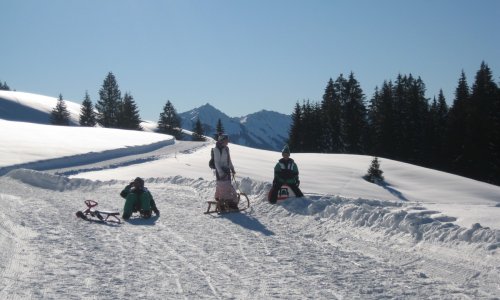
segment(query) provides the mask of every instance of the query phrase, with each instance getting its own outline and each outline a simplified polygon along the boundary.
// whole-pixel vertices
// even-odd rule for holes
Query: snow
[[[291,199],[273,206],[266,202],[274,165],[281,153],[230,144],[231,155],[237,171],[237,187],[249,197],[252,208],[240,214],[205,215],[206,201],[212,199],[215,188],[214,176],[207,165],[213,141],[201,142],[174,141],[171,136],[154,133],[98,128],[64,127],[0,120],[0,204],[0,299],[143,299],[379,299],[383,298],[426,299],[494,299],[500,297],[500,187],[441,172],[383,158],[379,159],[386,180],[384,185],[371,184],[362,179],[373,158],[368,156],[324,154],[292,154],[299,167],[304,198]],[[144,178],[162,214],[149,220],[135,219],[119,224],[88,223],[75,217],[75,212],[84,209],[84,199],[97,200],[101,209],[121,211],[124,201],[118,194],[128,182],[139,175]]]

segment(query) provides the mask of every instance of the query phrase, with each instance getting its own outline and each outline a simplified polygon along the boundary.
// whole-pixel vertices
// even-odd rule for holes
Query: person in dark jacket
[[[142,218],[150,218],[152,210],[156,216],[159,216],[159,211],[151,194],[148,189],[144,187],[144,180],[138,176],[134,181],[129,184],[121,191],[120,196],[126,199],[123,213],[122,218],[126,220],[129,219],[133,212],[139,211]]]
[[[273,185],[270,194],[269,203],[276,203],[277,201],[278,193],[283,184],[288,185],[292,190],[295,193],[296,197],[302,197],[304,196],[302,192],[299,187],[300,184],[298,167],[294,160],[290,158],[290,150],[288,146],[289,145],[285,145],[282,151],[282,157],[275,166],[274,170],[274,174]]]

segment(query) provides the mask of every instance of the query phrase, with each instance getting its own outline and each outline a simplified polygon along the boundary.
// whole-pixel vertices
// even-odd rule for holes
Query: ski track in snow
[[[398,203],[364,199],[350,199],[339,196],[308,195],[303,199],[295,199],[276,205],[269,205],[265,200],[269,185],[244,179],[240,183],[248,192],[252,207],[243,213],[205,216],[206,200],[212,199],[215,186],[213,181],[180,177],[148,179],[146,185],[152,193],[162,214],[149,220],[133,219],[120,224],[89,222],[75,218],[75,212],[84,209],[84,199],[98,200],[100,209],[122,210],[123,201],[118,194],[127,183],[119,181],[98,182],[27,170],[15,170],[0,178],[0,200],[3,208],[0,212],[0,270],[0,299],[239,299],[382,299],[393,298],[416,299],[494,299],[500,297],[500,259],[497,254],[500,237],[500,232],[481,227],[466,229],[432,218],[433,213],[414,203]],[[127,158],[114,158],[105,166],[101,163],[88,169],[115,167],[141,161],[140,155]],[[85,166],[55,170],[53,173],[70,174],[84,170]],[[144,154],[148,159],[162,156],[161,151]]]

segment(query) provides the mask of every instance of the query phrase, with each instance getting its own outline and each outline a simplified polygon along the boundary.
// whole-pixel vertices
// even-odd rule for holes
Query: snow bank
[[[293,198],[277,204],[292,214],[291,218],[295,214],[324,218],[337,222],[344,222],[356,227],[368,227],[375,231],[381,232],[386,236],[391,236],[395,237],[401,234],[408,234],[416,241],[427,241],[452,245],[457,242],[473,243],[487,250],[494,250],[500,247],[500,231],[484,227],[477,223],[468,228],[461,227],[452,223],[455,218],[444,216],[437,211],[429,210],[422,206],[409,205],[399,202],[360,198],[356,199],[339,196],[323,195],[307,195],[303,198]],[[30,185],[51,190],[60,191],[91,188],[107,184],[115,184],[117,180],[106,182],[88,180],[50,174],[33,170],[18,169],[9,172],[6,176]],[[201,178],[195,179],[178,176],[164,178],[145,178],[146,186],[161,185],[166,183],[193,187],[200,194],[200,198],[210,199],[215,188],[215,181],[208,181]],[[265,202],[271,185],[267,183],[255,181],[247,177],[236,182],[235,187],[242,192],[250,196],[253,202]]]
[[[427,209],[421,206],[406,206],[402,203],[365,199],[351,199],[339,196],[314,196],[288,200],[280,204],[287,210],[293,213],[320,217],[342,222],[346,222],[355,227],[368,227],[377,231],[381,231],[386,235],[395,236],[402,233],[410,234],[416,241],[426,241],[452,244],[459,241],[478,244],[478,247],[483,247],[488,250],[494,250],[500,247],[500,230],[491,229],[487,227],[483,227],[477,223],[473,225],[469,229],[453,224],[454,218],[441,215],[439,212]]]

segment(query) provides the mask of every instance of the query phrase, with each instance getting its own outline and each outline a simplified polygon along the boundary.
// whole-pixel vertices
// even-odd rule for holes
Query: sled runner
[[[250,207],[250,202],[246,194],[241,192],[241,191],[237,185],[236,192],[238,203],[238,207],[236,208],[231,206],[231,200],[226,201],[221,199],[217,200],[217,199],[211,201],[207,201],[208,206],[206,211],[203,213],[208,214],[216,213],[218,214],[244,211]],[[236,181],[233,174],[232,180],[236,183]]]
[[[91,200],[85,200],[84,202],[87,207],[84,211],[80,211],[76,212],[76,216],[82,219],[89,221],[96,221],[107,222],[122,223],[119,217],[120,213],[116,211],[103,211],[94,209],[98,204],[98,202]]]
[[[218,214],[244,211],[250,207],[250,203],[248,198],[246,194],[242,193],[238,193],[237,196],[238,194],[239,205],[237,209],[233,208],[231,208],[227,202],[223,200],[221,200],[207,201],[208,206],[207,210],[205,214],[217,213]],[[242,203],[244,203],[244,207],[241,207]]]

